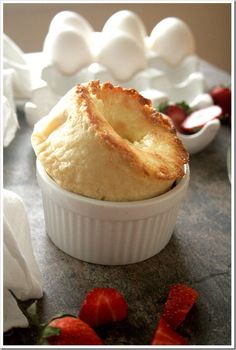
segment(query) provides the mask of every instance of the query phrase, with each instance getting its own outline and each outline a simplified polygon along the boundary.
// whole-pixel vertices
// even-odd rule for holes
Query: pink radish
[[[219,118],[222,116],[222,108],[216,105],[212,106],[198,110],[192,113],[187,117],[186,118],[181,125],[182,129],[189,133],[192,132],[196,132],[208,122],[214,119]]]

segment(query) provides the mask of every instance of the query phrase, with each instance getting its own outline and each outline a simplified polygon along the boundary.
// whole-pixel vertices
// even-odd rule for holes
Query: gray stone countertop
[[[45,322],[58,313],[77,314],[87,292],[94,287],[114,287],[124,294],[129,306],[129,314],[126,320],[113,325],[108,325],[98,329],[98,334],[103,338],[106,345],[149,345],[151,339],[161,313],[171,285],[175,283],[185,283],[195,287],[199,294],[199,299],[191,311],[180,331],[187,338],[190,345],[231,345],[231,188],[227,171],[226,156],[231,140],[231,128],[223,124],[215,140],[201,153],[191,156],[190,161],[191,178],[187,196],[179,213],[176,226],[172,237],[166,248],[157,255],[141,263],[123,266],[102,266],[79,261],[67,255],[54,246],[46,234],[41,195],[35,176],[35,156],[31,147],[30,138],[32,131],[27,125],[23,114],[19,113],[20,129],[10,146],[4,150],[4,188],[11,190],[21,196],[25,203],[30,223],[34,253],[42,273],[44,294],[37,304],[40,321]],[[36,343],[35,334],[29,329],[14,329],[4,335],[4,345],[30,345]]]

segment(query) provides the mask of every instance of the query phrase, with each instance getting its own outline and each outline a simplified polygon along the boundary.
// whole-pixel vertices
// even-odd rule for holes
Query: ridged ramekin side
[[[156,254],[164,248],[170,239],[174,228],[179,207],[179,203],[167,211],[157,215],[143,219],[121,221],[99,220],[87,216],[83,216],[78,213],[71,212],[64,208],[47,196],[47,193],[43,191],[43,200],[47,233],[55,245],[63,251],[72,256],[81,260],[97,264],[114,265],[128,264],[142,261]]]

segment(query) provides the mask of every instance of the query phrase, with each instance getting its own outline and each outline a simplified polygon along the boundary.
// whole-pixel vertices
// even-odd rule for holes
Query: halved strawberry
[[[41,340],[41,344],[60,345],[102,345],[103,343],[102,341],[91,327],[82,321],[78,318],[69,316],[61,317],[53,320],[45,327],[43,331]]]
[[[216,105],[214,105],[206,108],[195,111],[188,116],[183,122],[180,127],[186,132],[184,133],[190,133],[199,131],[205,124],[215,119],[219,119],[222,115],[222,108]]]
[[[79,314],[79,318],[88,324],[92,327],[96,327],[106,323],[120,321],[126,318],[128,311],[128,307],[126,302],[122,294],[113,288],[95,288],[89,292],[86,297],[82,304]]]
[[[195,303],[198,297],[197,291],[191,287],[184,284],[176,284],[171,286],[167,301],[166,301],[162,315],[166,322],[174,329],[175,329],[183,322],[187,315],[190,310]]]
[[[151,342],[151,345],[186,345],[187,343],[186,339],[174,331],[168,324],[163,317],[161,317],[158,325],[155,331],[153,338]]]

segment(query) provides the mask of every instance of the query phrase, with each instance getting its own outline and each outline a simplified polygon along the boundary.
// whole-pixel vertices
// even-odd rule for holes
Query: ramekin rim
[[[151,198],[133,201],[113,201],[101,200],[84,196],[82,195],[71,192],[59,186],[47,173],[38,158],[36,160],[36,168],[41,177],[45,181],[55,190],[59,192],[60,194],[64,194],[68,199],[79,200],[84,203],[97,206],[110,207],[115,207],[119,208],[121,207],[125,208],[136,207],[154,204],[158,201],[168,200],[168,198],[178,194],[185,186],[189,182],[190,172],[189,164],[184,165],[185,170],[185,174],[183,178],[179,180],[175,186],[165,193],[161,195]]]

